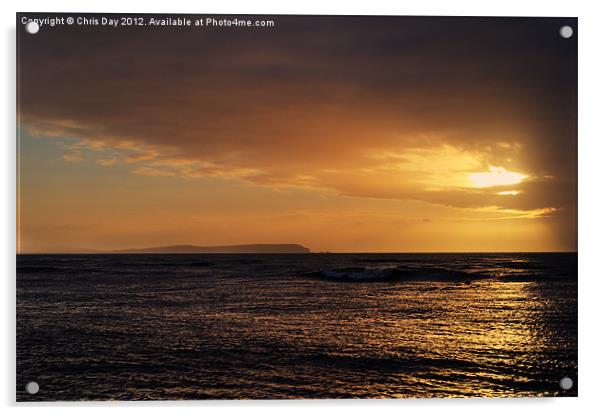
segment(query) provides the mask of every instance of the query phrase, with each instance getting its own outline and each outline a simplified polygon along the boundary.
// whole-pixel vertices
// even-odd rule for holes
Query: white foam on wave
[[[322,273],[326,278],[355,280],[358,281],[364,280],[385,279],[390,277],[395,268],[392,267],[388,268],[354,268],[335,270],[325,271]]]

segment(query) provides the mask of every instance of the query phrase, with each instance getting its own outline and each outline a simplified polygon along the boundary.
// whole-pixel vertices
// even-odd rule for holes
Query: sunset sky
[[[273,28],[169,28],[43,27],[37,35],[28,35],[18,23],[19,200],[18,249],[22,252],[74,249],[116,249],[178,244],[215,245],[251,243],[300,243],[315,251],[351,252],[480,251],[568,251],[577,250],[577,19],[529,18],[434,18],[400,17],[257,16],[276,21]],[[571,24],[576,34],[568,40],[558,35],[560,26]]]

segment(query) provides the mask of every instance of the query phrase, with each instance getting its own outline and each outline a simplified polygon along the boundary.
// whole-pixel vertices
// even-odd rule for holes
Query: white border
[[[234,412],[244,411],[250,414],[280,413],[284,410],[289,414],[312,412],[343,411],[352,415],[374,410],[384,413],[417,412],[431,414],[440,412],[468,414],[472,413],[505,414],[509,412],[544,412],[548,414],[591,413],[599,402],[602,350],[598,333],[602,287],[602,273],[599,266],[601,198],[602,134],[600,111],[602,60],[602,26],[599,1],[542,1],[508,0],[495,2],[472,0],[416,0],[412,2],[299,0],[295,2],[256,0],[186,2],[173,0],[166,2],[136,1],[62,1],[22,0],[14,3],[7,1],[0,2],[3,34],[1,77],[3,95],[1,117],[4,130],[0,187],[2,196],[1,263],[3,267],[0,306],[2,316],[0,335],[0,404],[10,413],[17,412],[26,414],[38,411],[48,414],[106,413],[108,409],[114,414],[140,412],[159,414],[172,407],[179,413]],[[61,404],[39,405],[18,405],[14,404],[15,376],[15,324],[14,320],[15,294],[14,270],[15,252],[15,16],[16,11],[125,12],[255,14],[352,14],[503,16],[579,16],[579,348],[579,398],[545,399],[466,399],[375,401],[253,401]]]

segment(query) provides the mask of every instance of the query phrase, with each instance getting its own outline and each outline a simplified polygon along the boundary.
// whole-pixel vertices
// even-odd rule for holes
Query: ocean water
[[[101,255],[17,255],[17,397],[18,401],[343,398],[490,397],[523,396],[576,396],[577,388],[577,254],[338,254],[248,255],[159,254]],[[572,390],[562,391],[557,382],[566,375],[576,383]],[[41,390],[34,396],[23,391],[28,381],[38,381]]]

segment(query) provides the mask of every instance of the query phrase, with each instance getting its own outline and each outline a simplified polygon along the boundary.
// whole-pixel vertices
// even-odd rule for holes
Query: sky
[[[177,244],[216,245],[252,243],[299,243],[315,251],[346,252],[446,252],[575,251],[577,247],[577,20],[572,18],[508,18],[260,16],[274,21],[274,27],[149,27],[43,26],[38,34],[30,35],[18,24],[18,252],[40,252],[125,249]],[[559,28],[569,23],[576,34],[567,40],[559,35]]]

